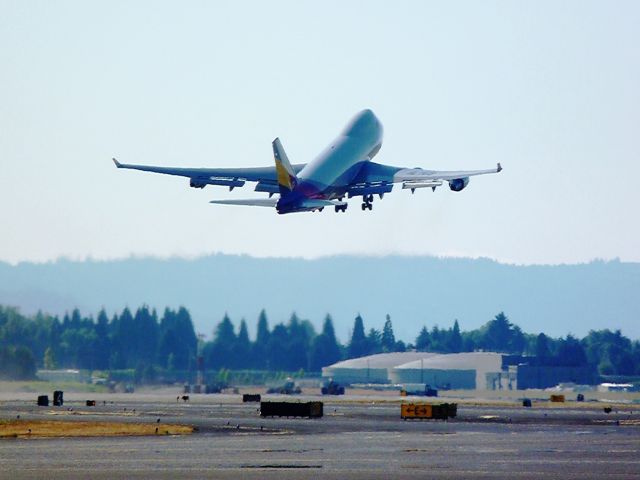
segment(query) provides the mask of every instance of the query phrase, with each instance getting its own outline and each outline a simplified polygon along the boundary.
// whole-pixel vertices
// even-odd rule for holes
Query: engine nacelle
[[[205,186],[209,184],[204,180],[199,179],[195,178],[191,178],[190,181],[190,187],[195,188],[203,189]]]
[[[468,185],[469,181],[469,177],[464,177],[462,178],[454,179],[449,181],[449,184],[450,190],[455,191],[457,192],[462,190]]]
[[[241,187],[245,185],[245,180],[231,177],[213,177],[215,176],[207,177],[194,177],[190,178],[190,187],[195,188],[199,188],[201,189],[208,185],[225,186],[229,187],[231,190],[236,187]]]

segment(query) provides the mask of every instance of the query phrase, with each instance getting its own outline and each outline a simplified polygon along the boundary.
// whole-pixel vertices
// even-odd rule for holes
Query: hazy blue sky
[[[510,263],[584,262],[597,257],[640,261],[640,26],[640,2],[475,2],[300,2],[66,2],[0,1],[0,18],[0,260],[11,261],[138,255],[197,255],[210,252],[245,253],[261,256],[317,256],[339,253],[486,256]],[[256,166],[273,164],[270,141],[279,135],[292,161],[307,162],[335,136],[352,114],[365,107],[372,108],[385,125],[385,143],[376,160],[393,165],[439,169],[491,168],[498,160],[505,166],[501,175],[474,178],[464,192],[395,191],[369,212],[361,212],[356,202],[346,214],[322,213],[279,216],[271,209],[211,206],[208,199],[258,195],[247,188],[229,193],[222,188],[189,189],[188,180],[114,169],[112,155],[124,162],[180,166]]]

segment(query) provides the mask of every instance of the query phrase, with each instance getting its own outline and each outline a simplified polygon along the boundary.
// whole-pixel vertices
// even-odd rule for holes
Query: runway
[[[242,404],[239,395],[194,395],[189,403],[177,403],[174,395],[132,395],[100,396],[96,407],[86,407],[79,401],[67,401],[62,408],[38,407],[24,400],[3,401],[0,405],[0,418],[63,418],[69,420],[101,420],[191,424],[198,428],[193,435],[79,439],[6,439],[0,441],[0,478],[348,478],[512,478],[621,479],[640,478],[640,416],[631,406],[617,407],[609,414],[604,413],[600,404],[588,405],[543,406],[525,409],[516,405],[459,405],[457,419],[448,421],[402,421],[399,417],[399,401],[386,398],[304,397],[325,402],[325,415],[322,419],[260,418],[257,411],[258,404]],[[295,401],[295,397],[270,396]]]

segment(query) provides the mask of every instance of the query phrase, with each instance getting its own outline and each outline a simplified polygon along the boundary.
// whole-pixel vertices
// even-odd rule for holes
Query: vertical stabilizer
[[[281,197],[285,196],[293,190],[297,184],[297,178],[279,139],[277,137],[272,143],[276,168],[278,186],[279,186]]]

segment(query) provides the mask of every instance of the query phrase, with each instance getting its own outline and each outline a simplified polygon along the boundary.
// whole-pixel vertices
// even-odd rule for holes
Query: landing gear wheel
[[[364,211],[365,209],[366,211],[367,205],[366,203],[362,203],[361,205],[361,209]]]

